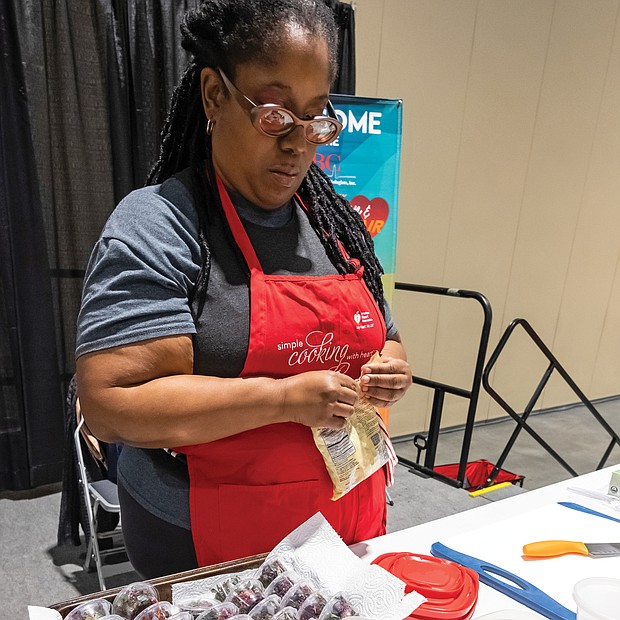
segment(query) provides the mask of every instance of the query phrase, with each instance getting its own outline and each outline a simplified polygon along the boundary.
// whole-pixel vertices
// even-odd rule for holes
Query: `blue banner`
[[[337,141],[329,145],[318,147],[314,162],[329,176],[337,191],[350,201],[351,205],[361,216],[375,244],[375,250],[384,270],[384,285],[386,296],[390,301],[393,289],[396,261],[396,251],[399,177],[402,129],[402,100],[370,98],[334,94],[331,99],[339,119],[343,124],[343,129]]]

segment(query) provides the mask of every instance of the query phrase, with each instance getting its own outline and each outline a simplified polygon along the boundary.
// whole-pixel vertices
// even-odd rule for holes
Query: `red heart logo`
[[[350,202],[352,208],[358,212],[362,218],[367,229],[372,237],[379,233],[387,221],[389,213],[389,208],[388,204],[383,198],[377,197],[370,200],[365,196],[359,195],[352,198]]]

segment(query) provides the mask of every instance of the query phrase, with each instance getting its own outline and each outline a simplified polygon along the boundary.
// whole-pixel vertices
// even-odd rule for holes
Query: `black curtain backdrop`
[[[0,0],[0,490],[23,490],[61,481],[64,458],[64,399],[74,368],[75,324],[80,301],[82,280],[89,254],[109,213],[125,194],[142,185],[158,151],[160,130],[166,115],[169,98],[188,60],[180,45],[179,26],[186,11],[199,5],[201,0]],[[334,92],[355,94],[354,14],[352,6],[333,0],[324,0],[334,10],[340,29],[340,69]]]
[[[338,0],[325,0],[326,4],[331,8],[334,13],[339,29],[339,48],[338,52],[339,62],[339,70],[332,90],[334,93],[355,95],[356,82],[355,45],[355,15],[353,7],[349,4],[341,2]]]

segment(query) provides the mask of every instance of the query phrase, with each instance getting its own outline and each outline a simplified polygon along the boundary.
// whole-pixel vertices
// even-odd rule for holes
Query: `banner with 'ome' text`
[[[333,95],[331,99],[339,119],[344,125],[337,142],[317,148],[315,162],[330,178],[337,191],[350,201],[351,205],[361,216],[374,242],[375,250],[385,273],[383,279],[386,298],[391,301],[395,275],[399,177],[402,129],[402,100],[360,97],[345,95]]]

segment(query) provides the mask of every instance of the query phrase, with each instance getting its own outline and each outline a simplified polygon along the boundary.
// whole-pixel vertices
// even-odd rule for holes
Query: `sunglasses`
[[[326,110],[329,116],[317,116],[307,120],[302,120],[292,112],[283,107],[273,104],[257,105],[239,90],[227,77],[220,68],[219,73],[227,88],[235,98],[240,105],[248,111],[253,125],[258,131],[268,136],[278,138],[288,135],[298,126],[303,126],[305,139],[310,143],[316,145],[328,144],[336,140],[342,129],[342,125],[336,116],[334,108],[328,99]]]

